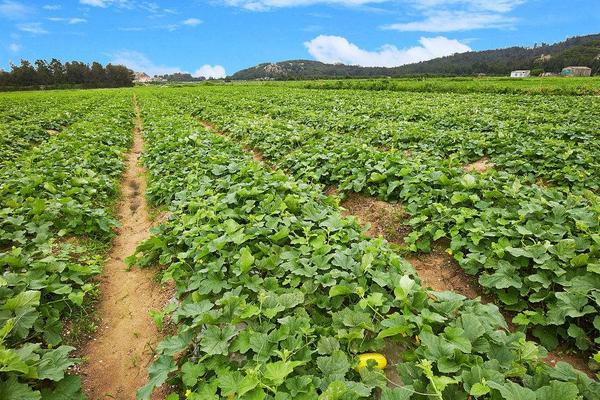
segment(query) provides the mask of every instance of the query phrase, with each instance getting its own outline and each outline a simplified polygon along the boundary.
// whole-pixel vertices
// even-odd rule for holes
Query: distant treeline
[[[19,65],[12,64],[10,71],[0,71],[0,90],[20,90],[36,88],[53,88],[74,87],[97,88],[118,87],[133,86],[134,73],[124,66],[108,64],[104,66],[97,62],[89,64],[77,61],[63,63],[55,58],[50,61],[38,60],[32,64],[26,60],[21,60]]]
[[[206,78],[202,77],[194,77],[189,73],[174,73],[172,74],[159,75],[155,77],[165,80],[169,82],[197,82],[206,80]]]

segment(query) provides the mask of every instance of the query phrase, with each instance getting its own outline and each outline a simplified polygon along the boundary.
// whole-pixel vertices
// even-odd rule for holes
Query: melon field
[[[399,88],[402,84],[346,82],[210,84],[103,90],[3,93],[0,98],[0,400],[132,399],[349,400],[461,399],[600,400],[600,99],[594,90],[554,88],[524,92],[499,81],[484,91],[441,80],[438,89]]]

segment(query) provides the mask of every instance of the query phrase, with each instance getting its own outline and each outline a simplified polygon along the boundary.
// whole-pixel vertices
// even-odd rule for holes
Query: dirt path
[[[136,116],[133,147],[127,156],[126,167],[121,186],[122,195],[118,207],[118,218],[121,226],[115,239],[101,278],[101,298],[97,308],[102,321],[99,329],[95,336],[84,349],[83,354],[87,362],[82,366],[82,374],[84,391],[90,400],[118,399],[123,400],[135,399],[136,390],[146,383],[147,376],[147,368],[153,357],[153,349],[160,338],[160,334],[148,314],[149,310],[162,308],[169,294],[153,281],[154,274],[153,270],[143,270],[135,269],[127,272],[124,258],[133,253],[138,243],[148,237],[150,225],[144,193],[146,188],[144,169],[138,164],[139,156],[143,148],[141,133],[142,128],[138,104],[134,96],[133,101]],[[161,395],[157,393],[156,399],[160,399]]]

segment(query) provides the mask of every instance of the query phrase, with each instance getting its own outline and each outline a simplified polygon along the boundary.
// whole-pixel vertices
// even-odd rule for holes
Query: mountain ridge
[[[394,67],[366,67],[342,64],[329,64],[311,60],[290,60],[273,63],[263,63],[238,71],[228,78],[235,80],[287,80],[333,78],[392,77],[419,75],[450,76],[462,76],[478,74],[497,75],[506,75],[516,69],[530,69],[544,72],[559,73],[565,66],[578,65],[591,67],[595,75],[600,74],[600,33],[582,36],[577,36],[552,44],[543,43],[530,48],[516,46],[499,49],[465,52],[421,62]]]

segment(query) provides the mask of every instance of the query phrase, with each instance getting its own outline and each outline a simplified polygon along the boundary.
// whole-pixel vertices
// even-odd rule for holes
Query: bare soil
[[[361,225],[366,229],[366,233],[371,237],[377,237],[381,236],[390,242],[401,245],[405,244],[403,239],[409,232],[408,227],[403,227],[402,222],[407,215],[400,204],[395,204],[382,201],[360,194],[350,192],[340,205],[344,208],[343,214],[347,216],[351,215],[356,217]],[[334,193],[329,188],[328,194]]]
[[[161,309],[169,297],[168,291],[161,288],[154,280],[154,272],[150,270],[127,270],[124,258],[133,254],[138,244],[149,236],[150,223],[144,194],[146,186],[143,169],[138,162],[143,146],[139,108],[134,97],[136,116],[133,147],[127,156],[127,163],[121,186],[122,194],[117,210],[120,225],[101,278],[101,296],[98,306],[98,313],[101,319],[101,325],[95,336],[83,349],[83,355],[86,363],[82,365],[82,380],[85,393],[90,400],[109,399],[135,399],[136,390],[145,384],[147,379],[147,367],[153,359],[155,346],[162,336],[148,314],[151,309]],[[156,393],[153,399],[163,399],[165,394]]]
[[[202,124],[204,128],[215,133],[222,135],[222,134],[217,128],[215,125],[205,120],[202,120],[198,118],[197,120]]]
[[[490,161],[489,157],[486,156],[472,163],[467,164],[462,168],[467,172],[475,172],[482,173],[494,167],[495,165]]]

